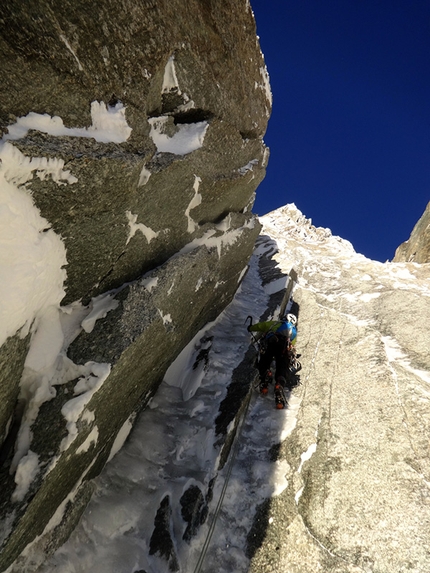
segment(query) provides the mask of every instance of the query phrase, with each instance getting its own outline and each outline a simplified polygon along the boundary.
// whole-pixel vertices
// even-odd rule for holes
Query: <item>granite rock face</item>
[[[14,1],[5,7],[0,18],[0,82],[8,88],[0,91],[1,176],[20,193],[30,194],[36,211],[46,220],[46,230],[61,238],[68,256],[61,312],[83,318],[96,307],[95,297],[108,297],[110,308],[91,330],[82,331],[79,320],[56,365],[56,380],[23,367],[35,328],[27,335],[11,333],[0,350],[2,406],[0,410],[2,517],[0,570],[5,570],[36,537],[44,533],[45,545],[53,548],[57,542],[47,524],[53,516],[63,515],[61,538],[65,539],[91,494],[91,480],[108,460],[118,432],[131,415],[144,407],[157,388],[167,367],[206,322],[215,318],[231,300],[245,272],[260,226],[251,210],[256,189],[264,176],[269,153],[262,140],[270,113],[271,99],[266,69],[257,39],[252,11],[245,0],[172,2],[151,0],[118,2]],[[32,466],[34,479],[20,490],[15,472]],[[40,324],[36,313],[18,327]],[[36,389],[43,386],[48,396],[42,400]],[[75,407],[80,396],[83,408]]]
[[[430,551],[428,528],[430,512],[429,493],[430,464],[428,442],[430,424],[428,391],[430,364],[428,348],[428,325],[430,318],[429,266],[410,263],[378,263],[354,252],[350,244],[308,224],[296,209],[289,206],[262,218],[264,231],[279,243],[281,253],[276,258],[284,270],[293,263],[300,278],[293,298],[300,305],[298,345],[303,369],[300,373],[302,385],[295,389],[290,401],[300,403],[295,426],[278,448],[277,458],[287,464],[285,491],[261,505],[256,516],[249,554],[252,559],[249,571],[257,573],[272,571],[342,573],[405,571],[429,571]]]
[[[251,10],[245,1],[180,2],[147,0],[137,3],[125,0],[121,4],[108,0],[99,3],[36,0],[31,2],[15,0],[3,8],[1,23],[2,80],[8,80],[9,90],[2,92],[2,127],[6,127],[14,116],[21,117],[31,111],[60,116],[67,126],[84,127],[91,123],[89,102],[96,100],[105,102],[122,101],[128,106],[127,119],[133,130],[131,139],[138,147],[150,131],[146,118],[174,111],[187,97],[196,104],[180,111],[183,122],[189,116],[205,113],[222,119],[248,138],[262,136],[265,131],[269,106],[266,97],[261,69],[264,65],[255,33],[255,24]],[[166,65],[174,55],[178,90],[163,91]]]
[[[165,260],[191,240],[199,224],[218,220],[231,211],[243,211],[252,201],[254,191],[263,177],[266,158],[262,140],[270,111],[270,100],[264,63],[258,45],[252,13],[243,2],[191,2],[186,6],[169,2],[123,2],[120,11],[117,3],[28,2],[9,2],[0,21],[1,84],[9,87],[0,94],[0,127],[5,134],[21,118],[31,113],[54,115],[69,129],[96,127],[100,117],[122,105],[125,142],[95,140],[97,129],[83,137],[57,136],[32,130],[37,124],[29,122],[28,130],[15,144],[25,156],[62,160],[76,181],[62,186],[50,178],[41,181],[35,177],[29,185],[36,205],[55,231],[62,236],[67,249],[67,292],[65,302],[89,298],[134,278]],[[192,202],[196,194],[196,180],[201,200]],[[203,144],[191,151],[196,138]],[[135,234],[131,221],[142,227]]]
[[[422,216],[415,226],[408,241],[404,242],[397,249],[393,261],[396,262],[405,262],[426,263],[430,263],[430,202],[429,202]]]

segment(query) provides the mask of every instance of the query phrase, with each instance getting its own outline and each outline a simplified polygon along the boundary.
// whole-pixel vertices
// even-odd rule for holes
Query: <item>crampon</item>
[[[273,379],[273,375],[270,369],[266,374],[264,378],[260,383],[259,386],[259,390],[261,394],[266,395],[268,392],[268,387],[270,383],[271,383]]]
[[[275,404],[277,409],[283,409],[287,403],[287,401],[285,395],[284,390],[280,384],[276,384],[275,387]]]

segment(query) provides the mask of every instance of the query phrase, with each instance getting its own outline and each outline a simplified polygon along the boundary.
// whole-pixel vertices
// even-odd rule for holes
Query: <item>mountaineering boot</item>
[[[275,404],[277,409],[283,409],[285,406],[286,401],[282,386],[278,383],[275,386]]]
[[[264,378],[260,383],[260,387],[259,385],[261,395],[262,394],[265,395],[268,393],[268,386],[269,384],[272,380],[272,372],[269,370],[266,374]]]
[[[262,395],[266,395],[268,392],[268,382],[265,380],[260,383],[260,392]]]

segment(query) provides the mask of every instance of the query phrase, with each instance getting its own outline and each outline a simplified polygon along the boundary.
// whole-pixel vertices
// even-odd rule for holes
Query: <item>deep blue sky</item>
[[[258,188],[254,211],[260,215],[292,202],[317,226],[329,227],[333,233],[351,241],[357,251],[375,260],[391,260],[398,245],[407,239],[430,199],[430,0],[251,0],[261,45],[269,72],[273,96],[273,110],[265,138],[271,152],[266,178]]]

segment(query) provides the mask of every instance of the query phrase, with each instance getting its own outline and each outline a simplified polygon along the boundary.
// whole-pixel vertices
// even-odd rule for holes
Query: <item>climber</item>
[[[260,356],[258,364],[258,368],[260,376],[260,390],[262,394],[268,394],[268,385],[272,375],[270,368],[273,360],[276,362],[275,381],[275,402],[278,409],[284,408],[286,402],[284,392],[287,381],[288,371],[294,373],[298,370],[292,370],[292,364],[295,360],[295,345],[297,337],[297,317],[293,314],[289,314],[277,321],[267,321],[254,324],[250,324],[247,328],[249,332],[256,332],[262,335],[259,339],[260,351]]]

